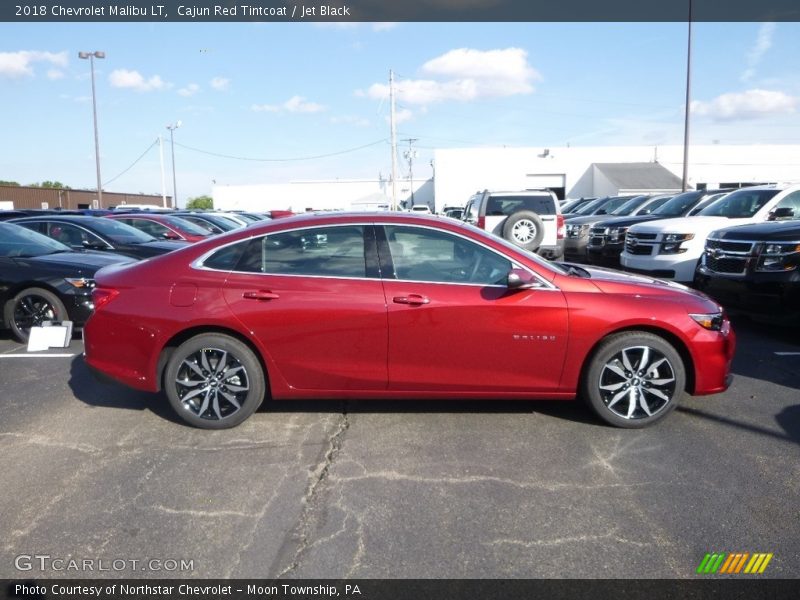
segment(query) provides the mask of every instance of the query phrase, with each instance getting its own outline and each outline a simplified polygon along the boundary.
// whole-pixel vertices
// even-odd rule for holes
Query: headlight
[[[778,243],[766,244],[763,248],[761,255],[756,268],[757,271],[790,271],[796,269],[800,260],[800,244],[794,242],[788,243]]]
[[[685,234],[671,233],[665,235],[661,246],[660,253],[665,254],[676,254],[685,252],[687,250],[681,247],[681,243],[691,240],[695,237],[694,234]]]
[[[701,314],[689,314],[690,317],[703,328],[712,331],[721,331],[724,320],[724,315],[720,312],[719,313]]]
[[[609,228],[608,230],[609,242],[620,242],[624,240],[627,229],[627,227],[616,227],[614,228]]]
[[[81,278],[65,278],[66,282],[73,287],[79,289],[90,290],[95,287],[95,283],[93,279]]]
[[[568,237],[582,237],[586,235],[589,229],[589,225],[567,225],[566,229]]]

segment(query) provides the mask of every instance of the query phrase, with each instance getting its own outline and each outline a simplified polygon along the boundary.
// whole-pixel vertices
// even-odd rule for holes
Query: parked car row
[[[649,276],[672,280],[696,287],[729,306],[764,312],[782,311],[800,314],[800,185],[785,184],[748,187],[734,190],[714,190],[692,191],[678,194],[647,214],[637,214],[634,210],[629,217],[610,215],[593,223],[588,231],[583,227],[597,218],[566,215],[567,225],[566,255],[569,260],[621,269]],[[590,204],[585,204],[581,210],[591,210]],[[587,239],[584,251],[581,243]]]

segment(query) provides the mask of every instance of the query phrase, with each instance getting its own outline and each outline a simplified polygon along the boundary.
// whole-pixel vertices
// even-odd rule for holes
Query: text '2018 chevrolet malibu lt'
[[[204,428],[227,428],[243,422],[266,398],[571,399],[582,396],[604,421],[620,427],[643,427],[669,414],[684,393],[704,395],[726,390],[736,340],[726,315],[715,301],[680,285],[612,271],[554,264],[472,226],[447,219],[399,213],[338,214],[291,217],[235,231],[142,263],[104,269],[96,275],[95,310],[85,329],[85,359],[94,372],[147,392],[164,390],[171,405],[186,422]]]

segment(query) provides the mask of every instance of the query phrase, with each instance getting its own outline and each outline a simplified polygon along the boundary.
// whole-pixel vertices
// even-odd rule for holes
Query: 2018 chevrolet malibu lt
[[[242,423],[267,398],[401,398],[586,399],[600,418],[616,426],[632,428],[653,424],[671,411],[685,392],[699,396],[726,390],[736,337],[722,308],[706,296],[678,285],[608,270],[559,266],[486,232],[457,221],[407,213],[334,213],[289,217],[231,232],[143,263],[103,269],[96,277],[95,310],[85,329],[85,361],[95,373],[147,392],[164,391],[173,408],[187,423],[204,428],[226,428]]]

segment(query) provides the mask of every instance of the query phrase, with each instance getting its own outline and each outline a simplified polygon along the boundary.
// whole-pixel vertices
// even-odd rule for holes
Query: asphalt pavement
[[[0,539],[0,577],[478,578],[693,578],[706,552],[761,552],[775,555],[761,577],[800,577],[800,331],[738,318],[734,322],[739,341],[731,390],[721,395],[686,399],[675,413],[653,428],[631,431],[605,427],[577,402],[403,401],[266,402],[252,418],[231,431],[201,431],[178,423],[164,397],[95,382],[83,363],[79,338],[68,348],[31,355],[0,331]]]

